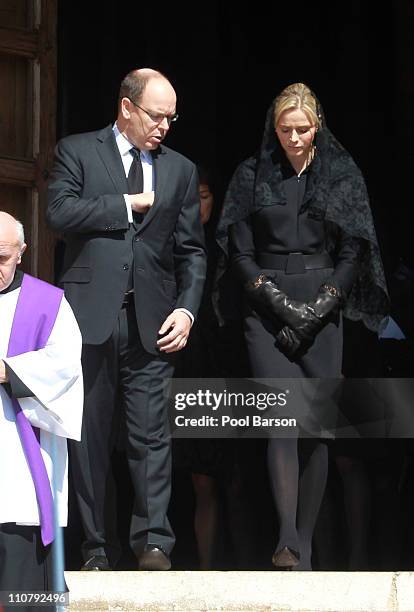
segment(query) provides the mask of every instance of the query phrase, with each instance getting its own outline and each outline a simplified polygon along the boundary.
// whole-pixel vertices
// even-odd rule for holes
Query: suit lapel
[[[128,186],[124,168],[120,154],[118,149],[113,131],[111,126],[107,126],[97,135],[97,151],[118,193],[128,193]]]
[[[118,193],[128,193],[128,186],[124,168],[122,161],[111,126],[107,126],[97,135],[97,151]],[[166,151],[160,146],[158,150],[153,153],[153,161],[155,193],[154,203],[144,218],[141,224],[136,228],[139,233],[158,213],[165,203],[164,200],[164,193],[168,180],[170,169],[170,165],[167,161],[168,156]]]

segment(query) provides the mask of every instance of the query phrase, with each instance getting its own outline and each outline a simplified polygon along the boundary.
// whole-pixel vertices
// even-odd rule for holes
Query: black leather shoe
[[[165,551],[159,546],[153,545],[146,545],[145,549],[138,559],[138,569],[145,571],[163,571],[171,569],[171,562],[169,557]]]
[[[81,571],[109,571],[110,567],[107,558],[103,555],[94,555],[89,558],[81,568]]]
[[[300,556],[298,552],[293,550],[286,546],[273,554],[272,561],[273,565],[279,570],[291,570],[299,564]]]

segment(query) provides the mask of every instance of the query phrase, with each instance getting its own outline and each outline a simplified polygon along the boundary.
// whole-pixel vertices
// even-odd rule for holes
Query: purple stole
[[[62,290],[31,276],[24,274],[14,316],[8,347],[7,357],[13,357],[26,352],[39,350],[45,347],[56,320],[63,294]],[[38,429],[33,427],[24,414],[16,398],[12,398],[12,402],[16,415],[16,423],[22,445],[34,484],[39,511],[42,542],[46,546],[54,540],[54,524],[53,501],[49,478],[40,448],[40,433]]]

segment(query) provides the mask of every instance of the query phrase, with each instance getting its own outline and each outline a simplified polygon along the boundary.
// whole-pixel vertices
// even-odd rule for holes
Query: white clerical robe
[[[0,358],[6,362],[19,378],[33,393],[33,397],[19,398],[19,403],[25,415],[32,425],[40,429],[40,446],[54,497],[59,524],[64,527],[67,523],[68,458],[66,438],[80,440],[83,405],[83,385],[81,363],[82,339],[76,320],[68,303],[63,296],[55,323],[46,346],[42,349],[6,358],[13,319],[20,288],[0,295]],[[12,522],[21,525],[39,525],[39,514],[34,486],[16,426],[14,409],[4,386],[0,384],[0,523]]]

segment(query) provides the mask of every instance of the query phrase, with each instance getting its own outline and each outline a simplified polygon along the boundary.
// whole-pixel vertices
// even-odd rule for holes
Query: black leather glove
[[[320,287],[317,298],[313,304],[309,304],[309,308],[313,311],[319,322],[317,326],[312,320],[312,325],[308,332],[312,329],[315,337],[320,330],[328,320],[331,314],[336,313],[340,308],[342,300],[342,294],[340,290],[330,285],[325,284]],[[279,347],[287,356],[291,358],[295,356],[300,348],[302,343],[294,331],[285,325],[278,333],[276,337],[276,342]]]
[[[342,293],[338,288],[324,283],[319,289],[316,300],[308,305],[309,310],[313,313],[314,317],[309,326],[304,325],[304,334],[307,334],[307,340],[312,341],[319,332],[326,324],[329,320],[332,314],[336,314],[340,308],[342,301]]]
[[[336,314],[340,309],[342,301],[342,293],[340,289],[326,283],[321,286],[316,299],[314,303],[309,305],[320,323],[320,328],[324,325],[332,314]]]
[[[320,327],[320,322],[318,317],[313,310],[308,304],[298,301],[290,299],[285,293],[281,291],[273,280],[262,273],[255,279],[246,283],[245,288],[247,294],[253,304],[263,308],[272,316],[277,318],[278,322],[288,325],[296,334],[299,340],[312,340]]]
[[[276,343],[280,350],[289,358],[293,358],[301,347],[301,342],[294,331],[286,326],[280,330],[276,336]]]

